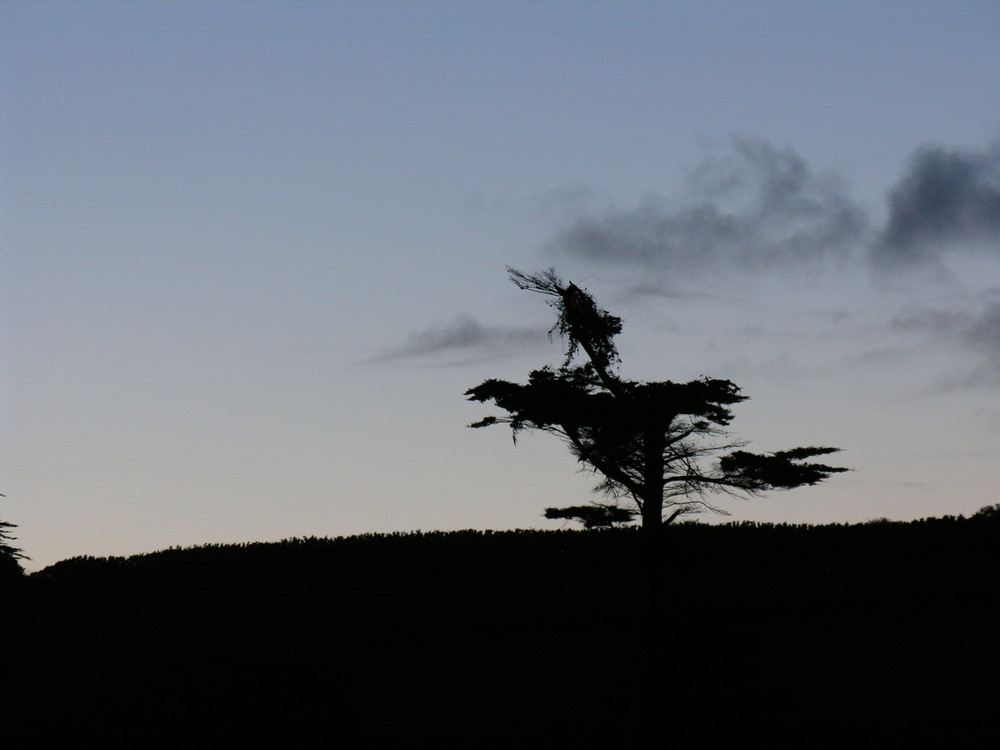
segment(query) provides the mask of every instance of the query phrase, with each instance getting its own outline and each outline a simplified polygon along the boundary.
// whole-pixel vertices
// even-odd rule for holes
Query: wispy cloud
[[[868,235],[868,217],[861,207],[851,200],[835,176],[816,174],[792,149],[776,147],[761,138],[734,138],[730,155],[704,161],[690,176],[683,200],[651,197],[634,209],[607,209],[603,215],[576,219],[553,239],[552,248],[583,258],[652,267],[694,275],[708,270],[750,272],[779,267],[811,265],[831,257],[846,258]]]
[[[889,218],[872,249],[871,257],[877,268],[887,270],[917,266],[939,266],[945,253],[964,248],[985,246],[1000,257],[1000,142],[995,142],[983,151],[955,150],[937,146],[925,146],[915,152],[901,180],[888,193]]]
[[[971,311],[932,309],[923,309],[895,318],[891,325],[897,332],[916,332],[926,334],[937,344],[956,346],[978,355],[978,362],[971,367],[950,376],[940,385],[939,390],[952,390],[1000,385],[1000,301],[990,300],[978,309]]]
[[[418,360],[440,362],[444,359],[454,364],[454,357],[459,356],[462,362],[476,361],[504,356],[527,345],[540,344],[546,340],[545,330],[499,326],[487,326],[468,316],[459,316],[449,321],[433,324],[427,329],[410,333],[404,342],[366,361],[381,362]]]

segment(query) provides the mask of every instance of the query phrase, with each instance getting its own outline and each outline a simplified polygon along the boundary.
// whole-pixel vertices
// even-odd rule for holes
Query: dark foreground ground
[[[786,738],[804,748],[836,735],[850,739],[942,732],[958,747],[1000,717],[1000,524],[995,513],[969,518],[822,527],[684,525],[667,529],[668,548],[660,584],[663,663],[650,676],[642,633],[651,605],[640,593],[638,535],[632,530],[593,532],[465,532],[321,539],[170,550],[126,559],[74,558],[5,585],[0,609],[3,650],[0,729],[5,737],[27,737],[32,747],[49,734],[112,746],[257,742],[283,747],[482,746],[665,747],[718,736]]]

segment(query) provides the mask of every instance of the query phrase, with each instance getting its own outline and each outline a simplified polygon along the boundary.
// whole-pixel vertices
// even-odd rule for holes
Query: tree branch
[[[562,434],[575,446],[581,459],[591,464],[599,471],[607,477],[620,484],[635,498],[641,510],[641,501],[639,500],[641,487],[637,484],[625,473],[617,467],[607,463],[598,457],[585,445],[573,431],[564,426]]]

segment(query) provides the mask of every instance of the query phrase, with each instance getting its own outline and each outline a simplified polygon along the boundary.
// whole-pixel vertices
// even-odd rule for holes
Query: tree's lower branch
[[[625,487],[632,496],[637,499],[641,509],[641,503],[638,499],[641,488],[626,474],[616,467],[603,461],[585,446],[573,430],[563,426],[562,433],[574,446],[579,453],[581,459],[590,463],[599,471],[609,478]]]

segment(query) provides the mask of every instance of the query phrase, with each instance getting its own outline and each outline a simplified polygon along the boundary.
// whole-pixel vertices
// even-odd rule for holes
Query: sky
[[[702,375],[733,380],[750,399],[737,409],[732,431],[758,452],[815,444],[841,447],[837,462],[854,470],[815,487],[720,503],[731,519],[815,524],[967,514],[995,502],[1000,450],[1000,4],[993,2],[286,2],[13,2],[0,3],[0,493],[0,518],[12,522],[29,571],[78,555],[129,555],[176,546],[412,530],[562,528],[542,517],[544,507],[588,503],[595,481],[554,437],[465,428],[492,411],[462,394],[488,377],[522,381],[529,371],[562,358],[545,300],[512,286],[504,269],[556,270],[625,321],[619,347],[627,379],[686,381]]]

